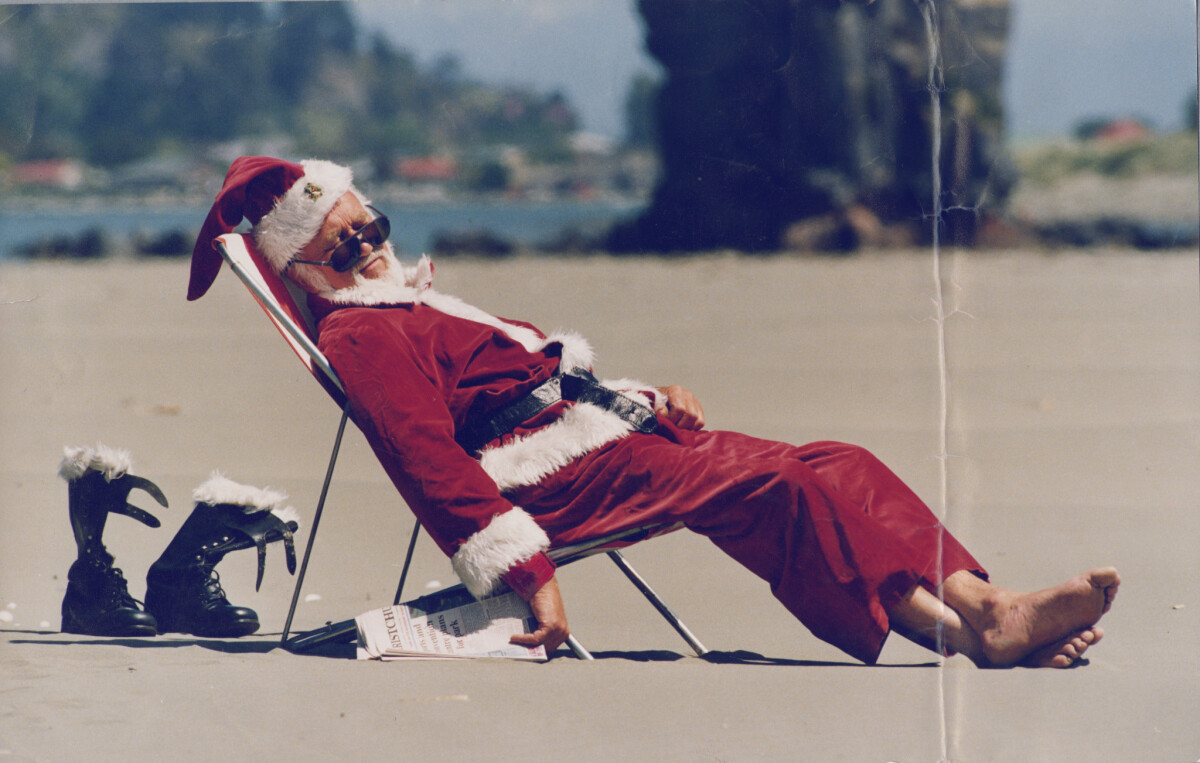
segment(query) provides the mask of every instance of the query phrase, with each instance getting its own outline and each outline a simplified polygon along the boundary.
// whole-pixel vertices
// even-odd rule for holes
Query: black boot
[[[196,507],[147,574],[146,609],[156,617],[159,632],[180,632],[206,637],[238,637],[255,632],[259,626],[257,614],[251,609],[230,604],[221,586],[215,567],[227,553],[245,548],[258,547],[257,591],[261,584],[265,563],[265,544],[280,540],[284,541],[289,572],[295,572],[294,533],[298,527],[294,510],[283,506],[284,494],[237,484],[215,473],[212,478],[195,490]]]
[[[121,570],[113,566],[113,558],[102,544],[102,535],[109,513],[124,514],[154,528],[161,526],[158,519],[127,502],[129,494],[135,488],[144,490],[162,506],[167,507],[167,501],[158,487],[147,480],[127,473],[131,465],[128,453],[99,445],[95,448],[66,447],[58,475],[68,482],[69,513],[79,555],[68,572],[68,586],[62,605],[62,632],[104,636],[154,636],[157,631],[155,617],[141,610],[128,592],[127,585]]]

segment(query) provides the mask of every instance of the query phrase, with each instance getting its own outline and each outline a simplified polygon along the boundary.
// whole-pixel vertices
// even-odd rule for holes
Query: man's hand
[[[697,398],[689,391],[679,385],[672,385],[657,389],[662,398],[656,407],[656,412],[666,417],[677,426],[683,429],[698,430],[703,428],[705,422],[703,411]]]
[[[544,646],[548,656],[565,642],[570,633],[563,603],[556,579],[552,576],[533,596],[528,602],[539,625],[538,629],[530,634],[518,634],[511,636],[510,643],[529,647]]]

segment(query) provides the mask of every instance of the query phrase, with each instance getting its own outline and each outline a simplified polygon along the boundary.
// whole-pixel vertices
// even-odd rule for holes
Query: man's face
[[[328,259],[330,251],[341,241],[371,222],[373,216],[352,192],[346,192],[327,215],[319,232],[298,255],[298,259],[321,261]],[[350,270],[342,274],[327,266],[294,263],[291,268],[309,268],[328,282],[330,288],[336,290],[353,286],[361,279],[377,279],[385,275],[394,262],[390,242],[376,248],[364,241],[361,245],[362,259]]]

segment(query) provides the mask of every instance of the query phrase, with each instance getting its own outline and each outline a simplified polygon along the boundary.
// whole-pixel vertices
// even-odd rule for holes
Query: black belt
[[[491,441],[510,433],[519,425],[560,401],[571,401],[591,404],[614,413],[640,431],[647,433],[654,432],[657,418],[651,408],[627,396],[601,386],[593,375],[585,370],[577,369],[565,374],[555,375],[519,399],[493,413],[486,419],[463,428],[456,433],[456,440],[468,453],[475,454]]]

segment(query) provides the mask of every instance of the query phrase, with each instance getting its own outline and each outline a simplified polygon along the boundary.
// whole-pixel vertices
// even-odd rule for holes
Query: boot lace
[[[225,605],[229,602],[219,580],[219,573],[213,568],[206,569],[201,566],[201,571],[205,576],[200,592],[202,607],[209,608]]]
[[[121,570],[115,567],[106,568],[102,599],[112,608],[138,608],[141,603],[129,594],[126,580]]]

